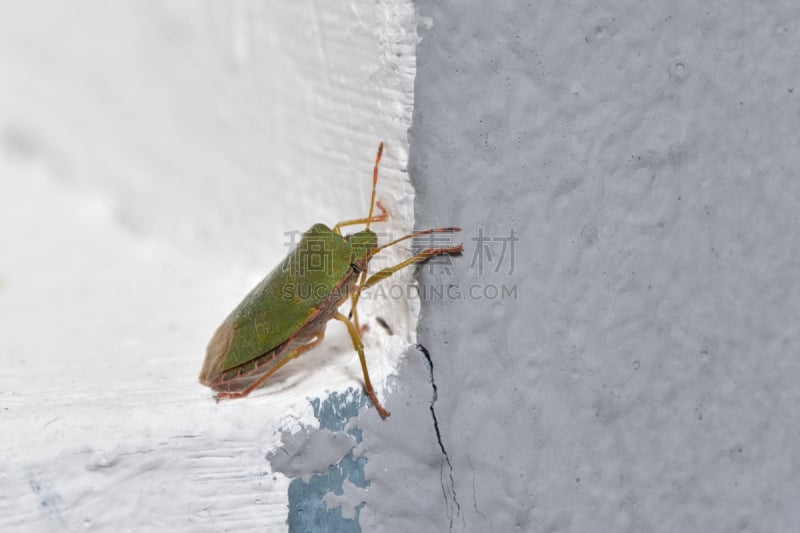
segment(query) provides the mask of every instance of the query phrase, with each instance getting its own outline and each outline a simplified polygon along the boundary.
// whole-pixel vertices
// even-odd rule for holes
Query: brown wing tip
[[[199,377],[200,383],[207,386],[211,386],[212,382],[221,374],[224,368],[224,363],[228,355],[233,338],[234,328],[233,323],[226,319],[217,329],[214,334],[207,347],[206,356]]]

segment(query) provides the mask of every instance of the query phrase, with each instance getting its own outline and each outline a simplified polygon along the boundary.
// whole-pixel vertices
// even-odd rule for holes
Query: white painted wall
[[[737,2],[503,2],[417,0],[420,29],[409,167],[415,186],[418,225],[463,225],[466,252],[447,275],[423,269],[422,283],[459,288],[516,285],[517,299],[443,298],[422,305],[419,334],[435,370],[417,350],[409,349],[392,379],[387,422],[366,408],[352,425],[364,437],[352,451],[369,486],[348,482],[318,498],[368,531],[793,531],[800,520],[797,439],[800,368],[798,346],[798,102],[800,10],[792,4]],[[400,226],[412,221],[405,152],[414,68],[414,15],[407,4],[354,2],[342,7],[317,4],[100,2],[64,7],[54,2],[30,2],[0,11],[0,243],[0,423],[0,530],[280,530],[286,528],[287,480],[271,466],[302,480],[346,449],[347,427],[315,429],[307,399],[359,382],[357,362],[340,329],[332,326],[327,350],[308,354],[254,399],[215,405],[196,379],[207,338],[232,306],[285,253],[283,232],[365,211],[373,153],[380,137],[389,143],[382,193]],[[479,272],[474,262],[478,232],[505,238],[514,227],[519,237],[513,270]],[[372,372],[383,377],[392,368],[401,342],[371,337]],[[412,339],[414,311],[398,308],[391,323]],[[283,456],[264,459],[280,441]]]
[[[417,193],[416,220],[420,227],[445,221],[462,226],[467,251],[448,276],[423,270],[420,284],[450,284],[467,296],[469,287],[517,285],[517,298],[437,298],[423,305],[417,335],[432,356],[438,395],[434,406],[447,461],[440,450],[429,411],[433,397],[426,360],[412,350],[397,376],[399,386],[386,405],[394,414],[387,428],[362,415],[370,490],[360,519],[364,531],[699,532],[794,532],[800,523],[800,459],[798,441],[800,390],[800,178],[800,4],[793,2],[675,2],[520,0],[491,3],[475,0],[417,0],[418,14],[433,21],[430,27],[420,25],[410,170]],[[518,237],[513,272],[507,259],[496,271],[501,242],[489,241],[494,259],[482,273],[475,262],[479,231],[492,238],[508,238],[513,227]]]
[[[378,191],[393,218],[383,229],[396,235],[413,226],[413,192],[406,173],[408,127],[413,99],[415,20],[410,2],[357,0],[346,4],[310,2],[83,2],[77,5],[43,0],[0,6],[0,238],[4,252],[0,261],[0,415],[4,436],[0,443],[0,531],[279,530],[286,527],[286,477],[272,474],[263,456],[279,442],[279,430],[314,422],[307,399],[362,383],[358,361],[341,324],[331,325],[326,346],[291,364],[268,388],[249,400],[217,404],[196,379],[210,334],[245,293],[287,253],[285,232],[306,230],[313,222],[333,222],[366,215],[374,154],[380,139],[387,143]],[[416,315],[414,305],[396,302],[379,310],[398,336],[370,335],[368,353],[373,379],[381,390],[408,340],[414,339]]]

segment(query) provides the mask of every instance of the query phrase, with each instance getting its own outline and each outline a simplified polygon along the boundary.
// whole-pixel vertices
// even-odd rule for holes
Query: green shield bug
[[[338,222],[332,229],[323,224],[316,224],[303,234],[297,245],[279,265],[256,286],[219,326],[208,345],[205,359],[199,378],[200,382],[216,391],[216,399],[244,397],[260,386],[283,365],[321,343],[329,320],[335,319],[344,323],[360,360],[365,390],[381,417],[385,418],[390,415],[381,405],[370,382],[358,320],[357,306],[360,293],[403,268],[439,255],[461,253],[462,245],[426,248],[398,264],[388,267],[368,276],[367,271],[370,260],[382,250],[412,237],[437,233],[461,231],[459,228],[437,228],[414,232],[379,246],[376,233],[370,230],[370,223],[387,221],[389,215],[380,202],[375,200],[379,165],[384,147],[380,142],[374,165],[370,205],[367,217]],[[365,224],[365,229],[350,235],[342,235],[341,227]],[[350,299],[350,315],[345,317],[338,308]],[[376,204],[382,214],[373,215]]]

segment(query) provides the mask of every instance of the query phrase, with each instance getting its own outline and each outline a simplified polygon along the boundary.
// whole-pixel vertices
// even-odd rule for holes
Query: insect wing
[[[341,281],[347,274],[350,268],[350,250],[344,240],[322,224],[317,224],[304,234],[293,251],[257,286],[251,291],[231,314],[229,319],[233,326],[233,335],[225,358],[224,369],[227,370],[246,363],[277,347],[287,341],[315,316],[320,305],[330,297],[331,293],[341,287]]]

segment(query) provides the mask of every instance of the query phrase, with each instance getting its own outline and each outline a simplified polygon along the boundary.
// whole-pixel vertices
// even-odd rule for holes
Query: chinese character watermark
[[[415,236],[412,240],[412,251],[414,255],[422,253],[426,250],[445,248],[449,248],[453,246],[454,236],[455,232],[447,231],[436,231],[428,234]],[[442,274],[451,275],[450,267],[453,263],[453,257],[448,253],[444,254],[436,255],[426,260],[425,264],[430,270],[430,275],[433,276],[436,272],[436,266],[442,267]]]
[[[327,232],[318,232],[313,228],[307,232],[292,231],[284,233],[286,240],[284,244],[294,250],[288,255],[283,268],[299,278],[294,281],[299,284],[321,282],[312,273],[321,271],[332,277],[334,267],[343,261],[342,252],[350,253],[350,263],[359,273],[366,263],[372,273],[390,269],[395,266],[391,256],[377,253],[374,257],[370,254],[383,249],[380,243],[392,243],[411,237],[411,256],[424,256],[432,250],[459,248],[464,238],[449,229],[434,230],[421,235],[414,233],[397,239],[389,232],[376,233],[376,238],[362,239],[349,236],[335,238]],[[444,286],[434,286],[429,283],[404,285],[383,281],[362,296],[365,300],[371,296],[376,299],[401,297],[405,298],[471,300],[517,300],[517,284],[482,283],[462,287],[457,283],[451,283]],[[490,274],[513,275],[515,270],[516,246],[521,239],[515,228],[510,228],[506,234],[490,234],[480,227],[476,234],[468,239],[475,244],[471,254],[470,268],[476,270],[478,275]],[[431,256],[420,263],[429,268],[432,276],[436,274],[451,276],[455,258],[450,252]],[[326,280],[320,288],[314,287],[317,292],[331,289]],[[308,288],[304,286],[302,295],[299,291],[291,297],[305,297]],[[408,293],[415,290],[414,296]]]
[[[333,273],[334,250],[324,234],[316,235],[310,231],[305,234],[298,241],[297,236],[300,232],[292,231],[283,233],[288,239],[287,246],[297,247],[295,252],[289,255],[286,267],[291,275],[302,276],[310,272],[324,272],[329,275]]]
[[[521,240],[516,234],[514,228],[511,228],[508,236],[488,236],[484,235],[483,228],[480,228],[477,237],[471,237],[471,241],[476,243],[470,267],[474,269],[477,265],[478,274],[483,276],[485,263],[490,264],[494,263],[494,273],[499,273],[503,266],[507,264],[508,268],[506,275],[512,275],[515,267],[515,244]],[[500,249],[499,253],[496,253],[498,246]]]

